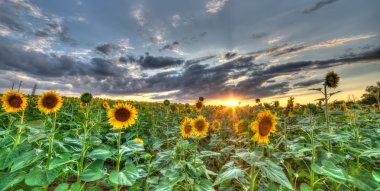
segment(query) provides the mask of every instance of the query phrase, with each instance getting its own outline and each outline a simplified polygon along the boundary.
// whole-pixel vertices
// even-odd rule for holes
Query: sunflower
[[[185,117],[181,123],[181,133],[183,138],[187,138],[192,135],[194,131],[192,123],[193,120],[191,118]]]
[[[277,122],[275,121],[279,118],[277,118],[276,114],[272,114],[269,110],[264,110],[259,113],[255,121],[251,123],[251,130],[255,133],[251,140],[255,141],[260,144],[260,143],[264,143],[268,144],[269,143],[269,139],[268,138],[270,134],[276,131],[276,126]]]
[[[199,116],[195,119],[192,121],[192,124],[194,132],[195,135],[200,137],[206,135],[208,131],[209,124],[206,120],[204,116],[200,115],[202,116]]]
[[[325,78],[325,83],[328,87],[332,88],[336,88],[338,85],[340,78],[337,73],[336,73],[332,71],[328,73]]]
[[[244,120],[242,119],[240,120],[234,124],[234,130],[235,134],[239,135],[240,134],[246,133],[247,132],[247,128]]]
[[[89,103],[92,99],[93,97],[91,93],[87,92],[86,92],[82,94],[80,98],[81,100],[81,102],[85,103]]]
[[[81,102],[80,105],[81,108],[85,108],[89,105],[87,103]]]
[[[2,104],[3,109],[7,112],[15,112],[24,111],[27,107],[27,99],[24,95],[23,93],[10,90],[11,91],[6,91],[2,98],[3,106]]]
[[[142,145],[144,145],[144,141],[142,139],[138,138],[134,138],[134,142],[135,141],[141,144]]]
[[[214,120],[211,125],[211,127],[212,131],[217,132],[219,131],[221,127],[221,123],[217,120]]]
[[[38,107],[40,111],[45,113],[46,115],[57,112],[62,106],[63,101],[62,97],[57,94],[57,92],[53,91],[47,91],[49,92],[45,92],[39,97],[38,102]]]
[[[137,117],[137,110],[132,106],[126,103],[119,103],[112,109],[108,110],[108,111],[107,115],[109,119],[109,123],[115,128],[113,129],[118,129],[127,128],[131,125],[135,124]]]
[[[104,101],[102,105],[104,109],[108,110],[110,107],[107,101]]]
[[[195,105],[198,112],[199,111],[203,108],[204,105],[202,101],[197,101]]]

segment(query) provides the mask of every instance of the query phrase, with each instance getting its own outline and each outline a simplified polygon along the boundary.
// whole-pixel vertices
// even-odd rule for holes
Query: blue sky
[[[335,70],[342,78],[340,89],[344,91],[336,98],[345,99],[351,95],[360,96],[366,86],[379,81],[380,63],[380,2],[375,0],[290,0],[286,1],[264,0],[199,0],[189,1],[167,0],[140,0],[118,1],[86,0],[49,1],[3,0],[0,4],[0,88],[2,92],[11,87],[12,83],[23,80],[23,90],[28,93],[34,84],[38,84],[38,92],[54,89],[65,95],[78,95],[85,91],[91,91],[97,96],[154,101],[168,99],[179,102],[191,102],[203,95],[211,103],[220,103],[231,96],[250,104],[257,97],[269,102],[277,99],[284,100],[290,95],[295,96],[299,102],[310,102],[319,97],[306,89],[320,86],[324,76],[328,71]]]

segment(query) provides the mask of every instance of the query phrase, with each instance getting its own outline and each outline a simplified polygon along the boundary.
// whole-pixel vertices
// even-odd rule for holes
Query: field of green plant
[[[20,92],[11,91],[3,95],[2,109],[0,113],[0,190],[74,190],[152,190],[156,191],[183,190],[209,191],[214,190],[338,190],[361,190],[372,191],[380,188],[380,112],[376,107],[350,102],[300,105],[294,103],[294,99],[290,98],[286,106],[280,106],[278,102],[271,104],[258,104],[254,106],[215,106],[205,105],[206,101],[202,97],[194,104],[175,104],[166,100],[162,103],[155,103],[101,99],[92,97],[88,92],[80,98],[61,97],[54,92],[46,92],[40,96],[24,95]],[[326,89],[316,89],[331,97],[333,93],[327,94]]]

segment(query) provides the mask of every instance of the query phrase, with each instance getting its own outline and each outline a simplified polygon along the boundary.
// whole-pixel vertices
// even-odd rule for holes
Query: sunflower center
[[[53,95],[47,95],[49,96],[44,97],[42,101],[42,105],[46,108],[51,109],[53,108],[57,105],[58,101],[57,97]]]
[[[195,126],[195,127],[198,131],[202,131],[204,126],[204,125],[203,121],[200,120],[196,121]]]
[[[190,125],[189,123],[185,125],[185,133],[187,133],[187,134],[191,132],[192,128],[191,123]]]
[[[10,105],[15,108],[20,108],[23,101],[22,100],[19,96],[15,95],[11,95],[13,96],[10,96],[9,101],[9,105]]]
[[[261,136],[265,136],[269,134],[272,127],[272,122],[269,118],[265,118],[260,122],[259,127],[259,132]]]
[[[117,109],[115,113],[115,118],[119,121],[123,122],[127,121],[130,117],[131,114],[130,111],[124,108],[119,108],[121,109]]]

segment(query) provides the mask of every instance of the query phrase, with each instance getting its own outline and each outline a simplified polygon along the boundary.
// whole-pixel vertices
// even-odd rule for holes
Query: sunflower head
[[[194,131],[192,123],[194,121],[190,118],[186,117],[182,120],[181,125],[181,133],[183,138],[187,138],[192,135]]]
[[[163,102],[165,106],[169,106],[170,105],[170,101],[168,100],[164,100],[164,102]]]
[[[279,101],[274,101],[274,104],[275,108],[279,108],[280,104]]]
[[[174,105],[171,105],[170,108],[172,112],[178,112],[179,110],[179,108]]]
[[[89,105],[87,103],[81,102],[80,105],[81,108],[83,109],[87,107]]]
[[[334,71],[330,71],[326,76],[325,78],[325,82],[326,86],[332,88],[336,88],[338,85],[340,78],[337,73],[333,72]]]
[[[205,101],[204,100],[204,97],[199,97],[198,101],[199,100],[201,102]]]
[[[118,129],[127,128],[131,125],[135,124],[137,117],[137,110],[132,106],[126,103],[118,103],[120,104],[116,104],[114,108],[108,110],[107,117],[108,115],[109,123],[115,128],[113,129]]]
[[[91,93],[87,92],[86,92],[82,94],[80,98],[81,100],[81,102],[85,103],[89,103],[92,99],[93,97]]]
[[[2,96],[3,108],[6,112],[15,112],[24,111],[27,107],[27,99],[24,95],[23,93],[10,90],[11,91],[6,91],[4,95]]]
[[[240,120],[234,124],[234,133],[237,135],[244,133],[246,133],[248,129],[247,130],[247,125],[243,119]]]
[[[194,134],[199,137],[206,135],[208,132],[209,124],[206,120],[204,116],[201,115],[199,116],[195,119],[192,121],[193,131],[194,129]]]
[[[217,132],[220,130],[221,126],[221,125],[220,121],[216,120],[214,120],[211,125],[211,129],[212,131]]]
[[[204,105],[202,101],[197,101],[195,105],[197,110],[200,111],[203,107]]]
[[[107,101],[104,101],[102,105],[103,108],[107,110],[110,108],[110,107]]]
[[[47,91],[49,92],[45,92],[39,97],[38,102],[38,106],[39,110],[47,115],[51,113],[54,113],[58,111],[62,106],[63,100],[61,96],[59,96],[57,92],[53,91]]]
[[[140,138],[134,138],[133,140],[137,142],[142,145],[144,145],[144,141]]]
[[[269,144],[269,137],[270,133],[272,133],[276,131],[276,126],[277,122],[275,121],[279,118],[277,118],[276,114],[272,114],[269,110],[264,110],[259,113],[255,121],[251,123],[251,130],[255,133],[251,140],[256,142],[260,144],[261,143]]]

